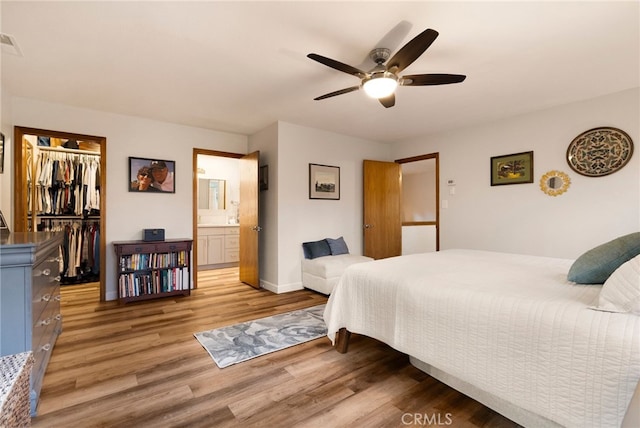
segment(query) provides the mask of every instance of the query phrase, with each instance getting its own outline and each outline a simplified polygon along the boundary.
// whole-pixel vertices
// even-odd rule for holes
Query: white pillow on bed
[[[599,299],[598,306],[593,308],[599,310],[611,312],[617,312],[632,313],[640,316],[640,254],[618,267],[605,282],[599,295]]]

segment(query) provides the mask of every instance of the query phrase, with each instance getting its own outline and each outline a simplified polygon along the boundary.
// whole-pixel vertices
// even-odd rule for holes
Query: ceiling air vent
[[[3,33],[0,33],[0,43],[2,47],[2,52],[12,54],[18,56],[22,56],[21,51],[14,37],[14,36]]]

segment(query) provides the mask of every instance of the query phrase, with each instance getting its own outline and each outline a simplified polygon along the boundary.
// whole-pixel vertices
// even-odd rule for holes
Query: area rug
[[[327,329],[323,319],[325,304],[233,325],[193,334],[210,355],[219,367],[224,368],[263,355],[316,339],[326,335]]]

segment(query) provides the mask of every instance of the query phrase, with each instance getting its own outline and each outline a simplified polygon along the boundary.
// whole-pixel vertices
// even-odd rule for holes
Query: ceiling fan
[[[358,90],[362,87],[368,95],[379,100],[386,109],[395,105],[395,91],[398,86],[415,86],[438,85],[457,83],[464,81],[467,76],[455,74],[421,74],[398,76],[401,72],[417,59],[436,39],[439,33],[432,29],[427,29],[398,50],[394,56],[390,58],[390,50],[385,48],[375,48],[369,53],[370,58],[377,64],[374,68],[367,72],[343,63],[314,53],[308,54],[307,57],[327,66],[342,72],[353,75],[361,79],[360,84],[316,97],[314,100],[321,100],[335,96],[344,94]]]

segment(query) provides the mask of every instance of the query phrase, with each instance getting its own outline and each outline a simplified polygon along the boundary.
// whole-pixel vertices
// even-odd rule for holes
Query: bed
[[[396,257],[350,266],[344,273],[329,299],[324,315],[329,337],[335,344],[340,330],[365,335],[381,341],[410,356],[412,364],[524,426],[609,427],[621,426],[640,377],[640,316],[630,313],[617,313],[591,309],[597,305],[602,285],[580,285],[566,279],[573,260],[470,250],[448,250],[437,252]]]

